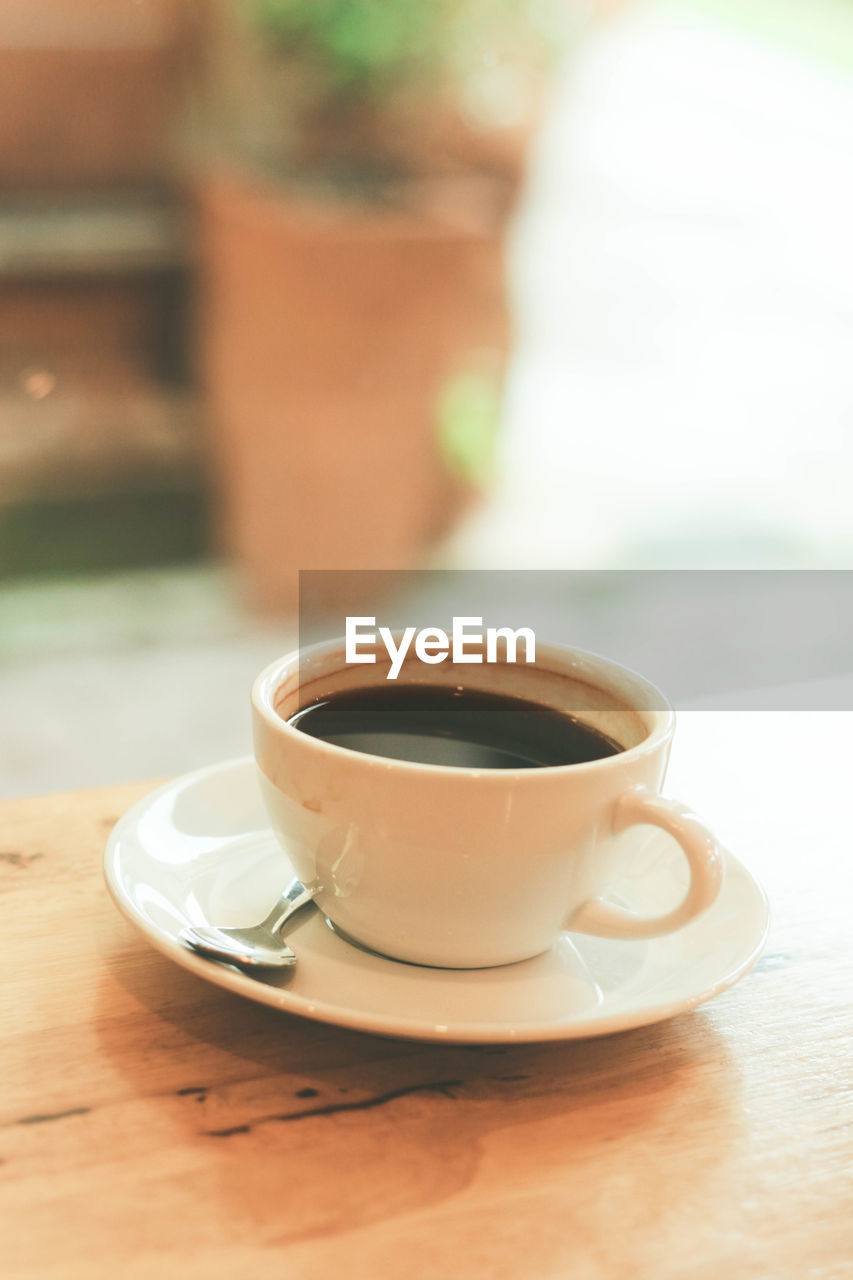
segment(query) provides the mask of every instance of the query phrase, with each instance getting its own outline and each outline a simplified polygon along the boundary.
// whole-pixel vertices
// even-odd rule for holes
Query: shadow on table
[[[419,1043],[373,1037],[279,1013],[204,982],[155,953],[116,919],[102,947],[109,979],[100,989],[99,1048],[140,1099],[185,1131],[185,1142],[197,1149],[207,1194],[225,1198],[230,1219],[245,1217],[246,1229],[277,1242],[332,1235],[444,1202],[495,1180],[517,1187],[560,1186],[562,1203],[580,1213],[598,1166],[609,1167],[617,1153],[621,1173],[612,1191],[617,1200],[645,1199],[660,1167],[662,1179],[672,1143],[695,1146],[689,1194],[692,1203],[701,1202],[705,1180],[717,1181],[739,1106],[739,1074],[722,1037],[704,1013],[688,1014],[658,1025],[587,1041],[511,1046],[459,1046]]]

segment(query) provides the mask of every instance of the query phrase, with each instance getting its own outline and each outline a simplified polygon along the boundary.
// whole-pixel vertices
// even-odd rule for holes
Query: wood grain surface
[[[699,1010],[649,1028],[579,1043],[463,1048],[383,1040],[282,1015],[207,984],[159,955],[117,914],[102,883],[103,844],[113,823],[151,784],[19,801],[0,807],[0,890],[3,950],[0,1175],[0,1269],[5,1277],[209,1277],[272,1274],[284,1278],[441,1277],[699,1280],[830,1280],[853,1275],[853,1196],[850,1095],[853,1058],[850,822],[846,812],[851,716],[707,713],[683,717],[669,788],[716,818],[734,851],[765,881],[775,914],[769,947],[759,964],[737,987]]]

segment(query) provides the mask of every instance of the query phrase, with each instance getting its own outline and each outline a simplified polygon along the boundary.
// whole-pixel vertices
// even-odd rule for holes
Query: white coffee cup
[[[301,880],[316,889],[316,903],[337,930],[366,947],[396,959],[423,965],[466,968],[501,965],[529,958],[550,948],[563,930],[624,939],[652,938],[679,929],[710,906],[720,891],[724,864],[716,840],[704,823],[684,806],[660,795],[676,720],[670,704],[650,682],[607,659],[573,649],[537,645],[536,664],[427,665],[413,658],[405,663],[397,684],[450,687],[465,686],[518,697],[567,711],[619,742],[621,753],[587,763],[522,769],[479,769],[415,763],[365,754],[318,739],[287,723],[296,710],[340,692],[384,684],[389,662],[378,650],[375,665],[346,664],[343,640],[284,656],[261,672],[252,689],[255,752],[263,798],[274,832]],[[660,827],[680,844],[690,872],[684,899],[665,914],[647,919],[603,899],[625,862],[627,829],[639,823]]]

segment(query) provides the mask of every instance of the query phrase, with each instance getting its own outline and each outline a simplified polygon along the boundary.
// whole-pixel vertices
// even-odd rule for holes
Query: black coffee
[[[609,757],[623,750],[617,743],[568,714],[521,699],[466,689],[390,685],[334,694],[295,713],[288,722],[316,738],[363,753],[422,763],[483,769],[528,768],[580,763]]]

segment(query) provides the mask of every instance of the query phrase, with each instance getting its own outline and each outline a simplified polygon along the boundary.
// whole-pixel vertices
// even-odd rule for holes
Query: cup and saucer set
[[[465,668],[465,692],[564,715],[617,746],[601,758],[529,768],[444,765],[357,751],[298,728],[299,711],[375,689],[384,682],[380,654],[373,666],[347,664],[344,644],[335,642],[281,658],[259,675],[252,692],[255,754],[175,779],[146,796],[118,821],[104,854],[107,886],[119,909],[161,953],[206,980],[287,1013],[379,1035],[451,1043],[516,1043],[587,1038],[647,1025],[692,1009],[735,984],[761,955],[770,920],[765,894],[747,870],[687,807],[660,794],[674,730],[673,708],[652,684],[617,664],[579,650],[540,646],[534,665],[487,662]],[[285,923],[284,936],[298,959],[287,967],[269,968],[212,959],[184,942],[194,929],[250,927],[262,919],[296,877],[314,900]],[[462,688],[455,667],[411,662],[400,683],[428,700]]]

